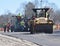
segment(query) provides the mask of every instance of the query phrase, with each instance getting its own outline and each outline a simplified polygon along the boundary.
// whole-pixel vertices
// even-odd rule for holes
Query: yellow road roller
[[[31,10],[35,11],[33,12],[36,14],[31,18],[29,22],[30,28],[30,32],[31,34],[44,32],[45,33],[53,33],[53,20],[52,20],[49,18],[50,16],[48,12],[50,8],[35,8]]]

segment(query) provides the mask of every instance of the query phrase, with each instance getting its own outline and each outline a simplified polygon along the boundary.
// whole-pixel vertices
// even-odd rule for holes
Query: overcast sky
[[[25,3],[23,5],[30,1],[34,1],[32,0],[0,0],[0,14],[3,14],[7,12],[7,10],[8,10],[13,13],[16,13],[16,10],[20,8],[21,9],[23,8],[19,6],[23,6],[20,4]],[[56,4],[58,7],[59,9],[60,7],[60,0],[47,0],[50,2],[51,4],[51,2]]]

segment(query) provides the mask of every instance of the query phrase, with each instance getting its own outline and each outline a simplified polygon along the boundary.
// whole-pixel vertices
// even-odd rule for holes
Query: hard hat
[[[18,16],[21,16],[20,12],[19,14],[18,12]]]

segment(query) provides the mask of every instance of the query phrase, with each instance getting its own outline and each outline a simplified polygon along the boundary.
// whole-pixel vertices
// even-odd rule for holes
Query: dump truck
[[[50,16],[48,12],[50,8],[33,8],[35,9],[31,9],[34,11],[35,15],[35,17],[34,15],[30,21],[29,20],[30,28],[30,32],[31,34],[44,32],[47,33],[53,33],[53,20],[52,20],[49,18]]]

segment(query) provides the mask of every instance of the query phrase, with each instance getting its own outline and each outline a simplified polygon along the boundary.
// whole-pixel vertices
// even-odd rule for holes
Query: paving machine
[[[50,16],[48,12],[50,8],[34,8],[33,10],[35,14],[35,17],[34,15],[30,21],[29,20],[30,26],[30,32],[31,34],[44,32],[47,33],[53,33],[53,21],[49,19],[49,15]]]
[[[14,19],[16,20],[14,26],[14,32],[30,32],[28,30],[28,26],[27,22],[24,21],[24,18],[21,18],[21,16],[11,16],[16,18]],[[26,23],[26,24],[25,25],[25,23]]]
[[[15,21],[14,28],[14,32],[20,32],[24,30],[24,26],[21,25],[22,20],[21,17],[22,16],[13,16],[11,17],[15,17]]]

